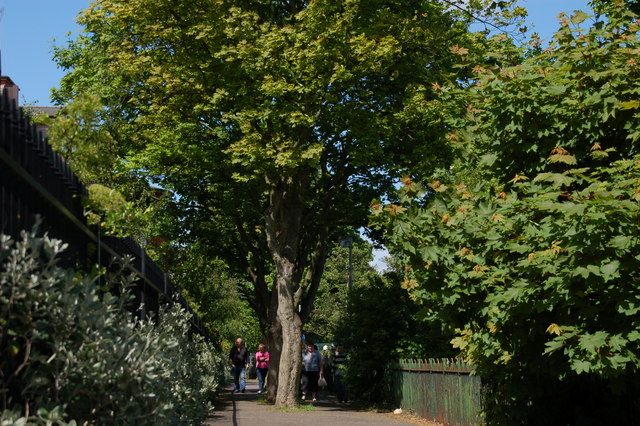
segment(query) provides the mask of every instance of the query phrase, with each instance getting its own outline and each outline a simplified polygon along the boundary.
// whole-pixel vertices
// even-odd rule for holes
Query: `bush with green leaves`
[[[15,242],[6,236],[0,238],[0,352],[0,388],[2,399],[2,421],[45,425],[48,421],[97,424],[196,424],[208,415],[211,398],[221,384],[224,365],[220,354],[201,337],[191,334],[188,316],[177,304],[163,307],[159,313],[160,321],[135,319],[128,309],[130,298],[126,290],[120,298],[107,291],[115,286],[126,289],[133,281],[132,276],[125,273],[126,264],[113,273],[105,275],[82,273],[56,266],[60,253],[66,248],[62,242],[23,231],[21,240]]]
[[[638,20],[621,2],[594,1],[598,12],[605,13],[587,31],[580,28],[589,16],[580,12],[562,19],[553,47],[516,65],[493,70],[479,69],[478,84],[459,94],[446,93],[467,103],[464,119],[453,120],[451,139],[459,142],[464,157],[447,182],[434,181],[424,188],[406,178],[399,205],[373,206],[374,220],[389,231],[389,247],[405,261],[408,272],[405,286],[416,299],[459,336],[453,341],[487,384],[487,419],[492,424],[627,424],[638,417],[640,349],[640,162],[639,152],[640,82]]]
[[[400,279],[398,273],[388,273],[385,277],[371,275],[366,285],[355,286],[348,294],[348,305],[346,313],[342,315],[335,332],[336,342],[342,344],[348,355],[345,376],[345,382],[350,398],[378,406],[389,407],[395,403],[390,365],[390,361],[402,358],[450,357],[455,353],[448,343],[450,336],[443,336],[440,326],[431,321],[426,320],[420,312],[420,307],[415,304],[400,284]]]
[[[571,417],[577,406],[587,407],[597,400],[608,403],[594,405],[617,415],[616,392],[637,391],[640,339],[640,237],[640,156],[589,173],[583,169],[571,169],[558,175],[542,174],[532,181],[519,181],[509,191],[498,194],[471,191],[463,186],[443,188],[434,202],[428,206],[414,205],[391,216],[388,225],[394,233],[392,246],[412,268],[405,285],[416,298],[459,335],[451,342],[461,350],[466,359],[476,365],[478,374],[491,386],[490,405],[495,423],[527,420],[539,425],[551,412],[556,421],[560,413]],[[580,185],[582,189],[567,192],[563,185],[571,182]],[[411,186],[406,196],[417,196],[419,188]]]

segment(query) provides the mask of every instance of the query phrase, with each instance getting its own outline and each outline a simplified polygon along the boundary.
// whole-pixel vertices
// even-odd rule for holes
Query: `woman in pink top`
[[[256,373],[257,375],[259,388],[257,393],[259,394],[264,391],[264,386],[265,380],[267,376],[269,359],[269,354],[266,350],[266,346],[263,344],[259,344],[258,351],[255,356],[256,360]]]

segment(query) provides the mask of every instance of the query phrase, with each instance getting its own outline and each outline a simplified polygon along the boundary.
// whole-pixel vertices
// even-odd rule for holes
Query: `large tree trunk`
[[[269,317],[270,325],[268,329],[267,341],[267,345],[269,349],[270,357],[268,376],[268,389],[267,400],[270,402],[275,402],[276,398],[278,383],[279,368],[282,349],[282,329],[277,314],[277,291],[272,291],[272,302],[270,306],[270,313]]]
[[[288,281],[286,276],[278,278],[278,308],[277,312],[279,321],[282,327],[282,348],[279,366],[278,382],[278,386],[276,398],[276,406],[293,407],[297,406],[297,400],[300,378],[302,346],[301,336],[302,332],[302,324],[294,306],[292,286]]]
[[[291,407],[297,406],[302,351],[301,344],[302,324],[295,305],[295,293],[299,286],[302,274],[301,264],[307,257],[300,253],[300,236],[306,184],[301,175],[280,176],[268,182],[271,187],[269,197],[269,209],[266,215],[266,225],[265,229],[269,248],[276,268],[276,280],[274,289],[277,306],[276,310],[277,322],[281,328],[282,340],[277,376],[278,376],[275,402],[276,406]]]

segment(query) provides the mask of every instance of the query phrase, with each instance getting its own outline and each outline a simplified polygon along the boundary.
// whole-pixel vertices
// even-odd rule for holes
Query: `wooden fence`
[[[418,416],[448,425],[476,425],[484,423],[481,414],[481,384],[479,376],[471,375],[472,366],[460,360],[436,359],[427,360],[400,360],[393,363],[393,381],[395,397],[401,408],[406,411],[412,411]]]
[[[63,261],[67,266],[88,267],[96,264],[107,266],[115,259],[122,259],[125,254],[135,257],[130,269],[140,277],[133,291],[140,316],[144,317],[152,312],[156,312],[162,300],[177,300],[191,315],[191,323],[195,332],[208,337],[208,333],[200,319],[176,290],[170,279],[149,257],[143,248],[130,238],[122,239],[110,237],[101,237],[98,227],[92,228],[87,225],[81,200],[88,191],[66,164],[64,158],[52,150],[46,139],[3,90],[0,94],[0,232],[16,238],[23,229],[31,229],[38,214],[44,219],[40,230],[67,243],[69,247],[65,252]]]

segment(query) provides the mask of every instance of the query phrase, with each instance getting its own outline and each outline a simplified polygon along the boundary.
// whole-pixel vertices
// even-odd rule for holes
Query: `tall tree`
[[[98,94],[106,107],[102,112],[103,123],[125,152],[123,165],[176,193],[175,212],[183,227],[185,239],[205,239],[233,266],[244,269],[253,282],[250,299],[270,337],[270,350],[275,356],[271,377],[270,395],[281,406],[296,406],[301,350],[301,327],[309,314],[323,270],[328,236],[339,226],[364,226],[369,200],[390,190],[398,176],[448,163],[449,151],[437,113],[432,88],[445,81],[464,81],[469,71],[463,67],[452,72],[461,55],[480,53],[482,36],[468,33],[467,1],[372,0],[339,1],[117,0],[98,0],[78,18],[85,34],[54,53],[60,65],[70,70],[57,96],[61,103],[85,93]],[[510,2],[479,0],[472,5],[497,7]]]

